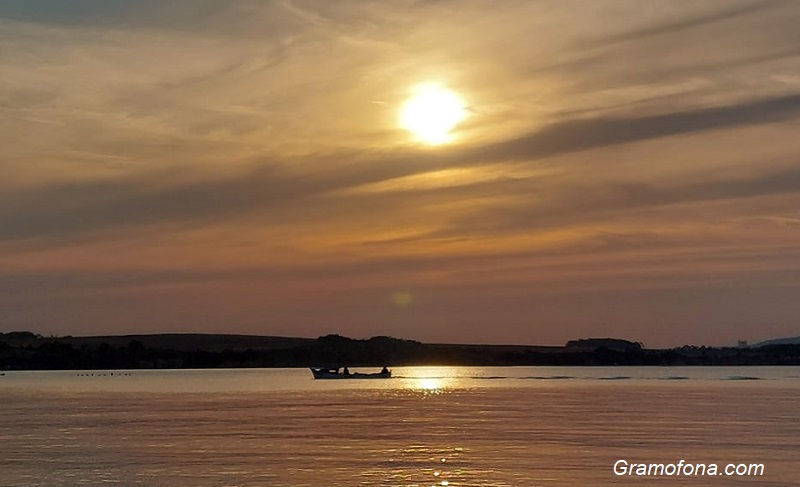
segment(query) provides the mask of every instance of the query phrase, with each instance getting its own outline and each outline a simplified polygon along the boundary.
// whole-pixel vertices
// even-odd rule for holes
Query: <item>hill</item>
[[[564,347],[505,345],[431,344],[382,336],[361,340],[335,335],[327,335],[316,339],[266,336],[193,334],[163,334],[83,337],[45,337],[29,332],[0,333],[0,370],[70,369],[125,369],[337,366],[342,365],[372,367],[406,365],[461,365],[494,366],[528,365],[583,366],[608,365],[800,365],[800,345],[767,345],[749,348],[684,347],[666,350],[645,349],[638,342],[609,338],[573,340]]]
[[[53,339],[78,346],[86,345],[95,346],[106,343],[112,346],[128,345],[132,341],[138,341],[148,348],[167,350],[186,351],[202,350],[216,352],[227,350],[237,351],[250,349],[255,350],[272,350],[296,347],[311,344],[315,339],[270,336],[227,334],[174,334],[155,334],[104,336],[66,337]]]
[[[769,340],[757,343],[752,346],[759,347],[775,345],[800,345],[800,336],[796,336],[798,337],[793,337],[774,339]]]

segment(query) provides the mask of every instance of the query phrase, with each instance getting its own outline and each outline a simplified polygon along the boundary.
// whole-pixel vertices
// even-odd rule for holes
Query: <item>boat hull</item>
[[[391,371],[384,373],[357,373],[344,374],[324,369],[317,369],[311,368],[314,379],[348,380],[351,379],[386,379],[391,378]]]

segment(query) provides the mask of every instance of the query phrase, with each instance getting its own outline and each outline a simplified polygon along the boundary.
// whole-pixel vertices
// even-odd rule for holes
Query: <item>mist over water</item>
[[[394,380],[314,381],[304,369],[176,371],[7,372],[0,380],[0,473],[0,486],[317,486],[517,486],[640,485],[651,482],[686,485],[796,485],[800,444],[800,368],[582,368],[526,367],[502,368],[394,368]],[[619,458],[631,462],[764,463],[764,477],[685,477],[663,480],[615,476],[611,467]]]

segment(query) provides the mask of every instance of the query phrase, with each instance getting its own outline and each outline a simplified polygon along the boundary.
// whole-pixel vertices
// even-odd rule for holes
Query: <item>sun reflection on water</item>
[[[422,378],[417,380],[416,387],[423,390],[428,391],[437,391],[441,390],[442,386],[442,380],[437,378]]]
[[[398,377],[404,379],[403,388],[409,392],[420,392],[425,395],[434,394],[441,394],[445,392],[450,392],[467,386],[459,375],[459,371],[451,367],[439,367],[417,367],[403,371],[403,375]]]

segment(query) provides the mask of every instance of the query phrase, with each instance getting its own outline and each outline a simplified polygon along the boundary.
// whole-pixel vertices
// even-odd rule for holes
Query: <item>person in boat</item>
[[[380,373],[383,374],[388,374],[389,372],[387,366],[383,366],[383,367]]]
[[[350,372],[348,367],[346,365],[343,370],[343,375],[350,375]]]

